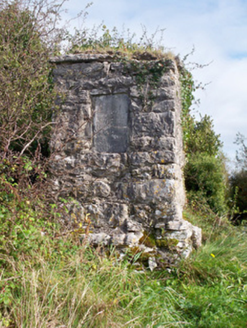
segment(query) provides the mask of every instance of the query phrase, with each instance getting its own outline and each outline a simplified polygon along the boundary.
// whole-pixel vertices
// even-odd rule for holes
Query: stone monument
[[[60,95],[58,101],[59,111],[53,116],[56,126],[51,146],[55,155],[53,165],[54,173],[54,189],[63,197],[69,196],[78,201],[78,205],[71,205],[71,212],[81,224],[82,228],[81,238],[86,238],[91,244],[105,246],[112,245],[121,250],[132,249],[148,254],[151,259],[158,258],[168,262],[181,256],[188,256],[193,248],[197,248],[201,242],[201,230],[183,219],[182,211],[185,200],[183,176],[184,155],[182,145],[182,134],[180,118],[181,110],[180,87],[178,61],[174,58],[160,60],[141,56],[137,59],[122,60],[110,54],[74,54],[51,58],[51,62],[55,63],[54,78]]]

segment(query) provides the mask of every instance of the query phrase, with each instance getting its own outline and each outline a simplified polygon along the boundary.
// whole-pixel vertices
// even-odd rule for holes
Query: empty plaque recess
[[[129,137],[128,119],[129,111],[129,105],[130,101],[128,96],[125,94],[117,94],[115,95],[111,95],[97,96],[93,97],[94,123],[94,146],[96,151],[100,152],[115,153],[119,153],[126,152],[128,147]]]

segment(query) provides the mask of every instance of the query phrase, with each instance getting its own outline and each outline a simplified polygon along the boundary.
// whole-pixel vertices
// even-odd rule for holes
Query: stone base
[[[97,208],[97,205],[93,204],[86,206],[87,210],[91,210],[92,215],[86,213],[86,209],[76,202],[67,203],[68,213],[65,220],[71,224],[76,220],[76,224],[80,226],[78,238],[84,243],[88,243],[94,247],[101,247],[105,248],[113,246],[120,255],[120,257],[126,256],[136,256],[152,270],[155,268],[168,267],[176,263],[183,258],[187,258],[193,250],[201,246],[202,234],[201,229],[184,220],[169,221],[166,223],[158,223],[155,225],[144,228],[141,224],[131,218],[127,217],[126,207],[119,206],[111,209],[113,214],[115,211],[114,221],[112,218],[112,226],[106,226],[98,221],[98,225],[94,220],[93,215]],[[122,213],[122,220],[116,217],[119,212]]]
[[[80,236],[82,242],[91,244],[96,247],[107,247],[114,246],[117,252],[120,252],[121,256],[130,255],[134,258],[136,256],[139,260],[136,262],[146,262],[146,265],[152,270],[156,268],[167,267],[176,263],[181,259],[189,256],[193,249],[197,249],[201,244],[201,229],[192,225],[189,221],[181,220],[166,229],[150,229],[150,231],[142,231],[128,232],[124,233],[121,229],[117,228],[112,231],[108,234],[104,232],[99,232],[95,233],[91,232],[87,234],[83,232]]]

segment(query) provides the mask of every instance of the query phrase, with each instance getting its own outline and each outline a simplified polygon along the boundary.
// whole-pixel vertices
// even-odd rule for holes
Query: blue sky
[[[138,35],[142,33],[141,25],[145,25],[150,35],[155,31],[157,27],[165,29],[162,45],[182,57],[190,52],[195,46],[195,51],[189,60],[201,64],[212,63],[203,69],[193,70],[194,79],[204,84],[208,84],[205,91],[198,91],[197,96],[200,100],[200,106],[195,109],[203,115],[207,114],[213,117],[216,134],[221,134],[221,139],[224,143],[223,150],[228,157],[234,159],[236,147],[233,143],[237,132],[241,132],[247,136],[247,0],[93,0],[93,4],[88,10],[89,14],[86,21],[86,26],[90,28],[94,25],[99,25],[103,20],[107,27],[111,28],[115,26],[121,31],[123,25]],[[80,0],[68,0],[65,5],[69,10],[67,18],[74,16],[85,7],[88,2]],[[80,19],[72,21],[76,27],[80,27],[82,21]]]

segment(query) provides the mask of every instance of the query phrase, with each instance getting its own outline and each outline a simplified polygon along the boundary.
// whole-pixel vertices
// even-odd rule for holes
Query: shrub
[[[51,115],[51,111],[55,96],[50,75],[51,67],[48,60],[49,54],[49,49],[44,37],[38,18],[35,13],[30,11],[18,1],[11,2],[3,1],[0,7],[0,71],[0,106],[1,110],[0,125],[0,148],[3,158],[8,157],[13,150],[20,156],[32,148],[37,148],[40,143],[44,144],[44,138],[47,134],[49,130]]]
[[[189,127],[189,131],[188,136],[186,140],[186,148],[187,156],[197,153],[205,153],[211,156],[217,156],[219,153],[222,146],[222,142],[220,140],[220,135],[216,134],[213,128],[213,121],[211,117],[206,115],[201,117],[199,121],[192,119],[191,126]]]
[[[247,171],[246,169],[242,169],[239,171],[234,172],[230,178],[231,192],[231,198],[234,199],[235,197],[235,203],[234,205],[238,211],[238,212],[242,212],[247,211]]]
[[[243,213],[243,212],[247,211],[247,152],[246,139],[243,134],[238,133],[236,139],[236,144],[240,147],[236,154],[236,157],[238,168],[239,169],[233,172],[230,178],[230,194],[233,206],[233,210],[239,214]]]
[[[200,193],[203,198],[205,198],[209,206],[217,213],[223,213],[226,209],[226,204],[225,199],[226,193],[226,189],[225,172],[223,162],[220,158],[216,157],[203,153],[194,153],[190,158],[184,169],[186,189],[188,192],[188,197],[191,197],[193,193]]]

